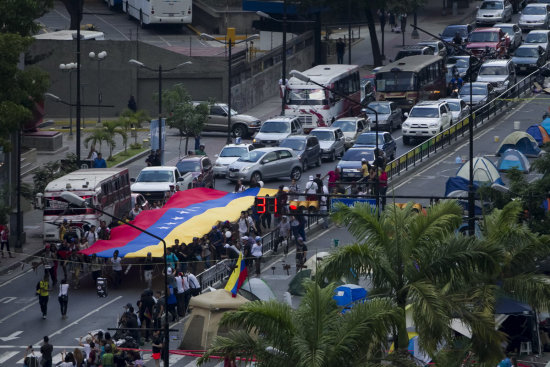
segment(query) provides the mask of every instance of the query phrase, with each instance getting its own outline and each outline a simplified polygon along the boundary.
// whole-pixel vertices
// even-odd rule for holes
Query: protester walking
[[[160,330],[155,330],[153,334],[152,351],[152,357],[155,362],[155,367],[160,367],[160,363],[163,347],[163,340],[160,334]]]
[[[275,245],[273,250],[276,255],[278,248],[278,246],[283,244],[283,241],[287,240],[284,249],[285,256],[288,252],[288,247],[290,239],[290,224],[288,220],[287,216],[282,216],[277,228],[278,230],[278,238],[276,242],[275,240]]]
[[[341,37],[337,40],[336,44],[337,62],[339,64],[343,64],[343,60],[346,47],[346,46],[342,38]]]
[[[143,276],[145,281],[146,281],[148,289],[152,289],[152,285],[153,273],[154,265],[151,252],[147,252],[147,256],[143,261]]]
[[[113,254],[113,256],[110,260],[112,265],[112,269],[114,274],[114,282],[116,287],[120,286],[122,282],[122,275],[123,271],[121,263],[121,258],[117,255],[119,255],[119,250],[115,250]]]
[[[36,294],[38,295],[39,299],[39,303],[42,314],[42,318],[46,320],[47,312],[47,307],[49,299],[49,278],[48,274],[44,274],[43,280],[39,281],[36,287]]]
[[[68,302],[68,293],[69,285],[66,279],[64,279],[60,282],[59,286],[59,290],[58,299],[60,305],[60,309],[62,317],[62,319],[66,319],[67,310]]]
[[[4,246],[6,249],[7,253],[10,258],[12,258],[15,256],[12,256],[9,246],[9,229],[8,225],[3,225],[0,231],[0,249],[2,254],[2,258],[4,258]]]
[[[43,339],[43,343],[40,349],[42,362],[41,363],[42,367],[52,367],[52,357],[53,347],[49,342],[49,337],[44,335]]]
[[[255,269],[256,275],[258,278],[261,274],[261,261],[263,253],[262,239],[259,235],[255,238],[255,242],[252,246],[252,248],[251,253],[255,260]]]

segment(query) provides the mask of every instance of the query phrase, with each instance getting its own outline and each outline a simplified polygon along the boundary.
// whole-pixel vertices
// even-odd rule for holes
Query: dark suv
[[[180,159],[176,164],[176,166],[181,175],[191,174],[193,178],[193,187],[203,187],[214,188],[215,180],[214,175],[213,166],[210,160],[207,156],[190,156]]]
[[[311,166],[316,165],[317,167],[321,166],[321,148],[317,137],[310,135],[293,135],[295,136],[290,136],[283,140],[278,146],[292,149],[296,154],[302,164],[302,171],[306,171]]]

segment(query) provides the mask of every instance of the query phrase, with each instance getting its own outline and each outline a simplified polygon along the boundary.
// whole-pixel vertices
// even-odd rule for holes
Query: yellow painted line
[[[201,32],[196,28],[192,25],[191,24],[187,24],[187,27],[195,33],[200,36]]]

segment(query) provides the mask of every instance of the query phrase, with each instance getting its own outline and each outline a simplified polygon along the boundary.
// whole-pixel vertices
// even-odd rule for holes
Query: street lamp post
[[[231,106],[231,87],[232,65],[232,48],[234,44],[236,45],[254,40],[259,38],[260,36],[257,34],[252,35],[244,39],[237,42],[229,38],[224,41],[219,40],[211,35],[205,33],[201,33],[200,38],[206,40],[215,41],[224,45],[228,46],[228,99],[227,103],[228,107],[227,116],[227,137],[226,141],[228,145],[231,143],[231,114],[232,109]]]
[[[157,69],[149,67],[142,62],[131,58],[128,62],[132,64],[136,65],[140,68],[155,72],[158,72],[158,140],[159,142],[158,147],[160,155],[161,164],[164,164],[164,151],[162,143],[162,80],[163,72],[169,72],[186,65],[192,64],[191,60],[179,64],[172,68],[168,69],[164,69],[160,63]]]
[[[90,208],[108,216],[118,222],[124,222],[123,220],[106,212],[101,209],[89,204],[86,200],[69,191],[63,191],[60,195],[60,197],[69,203],[81,208]],[[163,254],[164,270],[164,287],[165,295],[164,299],[165,303],[165,308],[168,304],[168,298],[169,292],[168,285],[167,262],[166,255],[167,257],[167,246],[164,239],[146,230],[136,226],[129,222],[126,222],[127,225],[162,242],[164,255]],[[169,349],[169,321],[168,312],[165,312],[164,338],[164,347],[167,352]],[[169,353],[163,353],[164,367],[169,367]]]
[[[106,51],[102,51],[98,53],[90,52],[89,55],[90,59],[97,61],[98,69],[97,85],[98,103],[98,108],[97,106],[98,112],[98,124],[101,124],[101,105],[102,101],[101,88],[101,75],[100,66],[102,61],[104,61],[107,56],[107,52]]]
[[[72,72],[76,70],[77,66],[76,63],[72,62],[70,63],[65,64],[61,64],[60,63],[59,68],[62,72],[67,72],[69,76],[69,103],[72,104]],[[71,137],[73,134],[73,130],[72,109],[72,105],[69,106],[70,131],[69,132]]]

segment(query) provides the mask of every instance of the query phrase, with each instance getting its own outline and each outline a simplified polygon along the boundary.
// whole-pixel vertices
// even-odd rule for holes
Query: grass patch
[[[113,167],[118,164],[130,158],[143,152],[144,151],[149,150],[149,148],[142,147],[138,149],[133,149],[129,148],[126,152],[122,151],[114,155],[113,156],[111,160],[107,160],[107,166],[109,167]]]

